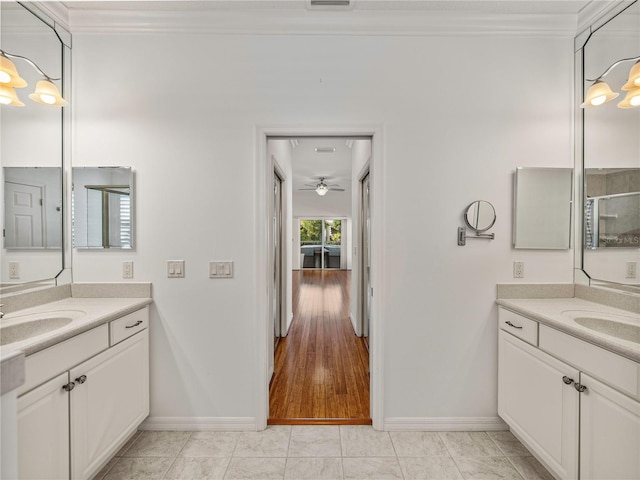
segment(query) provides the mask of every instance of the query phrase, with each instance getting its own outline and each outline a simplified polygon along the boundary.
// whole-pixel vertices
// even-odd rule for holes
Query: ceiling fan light
[[[625,97],[618,105],[619,108],[627,109],[630,108],[635,108],[640,106],[640,87],[635,88],[635,89],[628,91]]]
[[[581,108],[585,108],[595,106],[599,106],[612,100],[619,96],[619,93],[613,92],[608,84],[600,80],[596,80],[588,90],[584,101],[581,105]]]
[[[326,195],[328,191],[328,187],[324,184],[319,184],[316,188],[315,190],[318,195],[321,196],[322,196]]]
[[[29,97],[35,102],[50,106],[64,106],[69,105],[67,101],[63,99],[57,87],[50,80],[42,80],[37,83],[34,93],[30,94]]]
[[[638,60],[631,68],[629,72],[628,81],[620,88],[625,91],[630,91],[640,87],[640,60]]]
[[[0,85],[0,105],[19,106],[24,106],[24,103],[19,100],[16,93],[14,88],[1,84]]]
[[[20,76],[13,62],[3,54],[0,54],[0,84],[10,87],[17,88],[22,88],[27,86],[27,82]]]

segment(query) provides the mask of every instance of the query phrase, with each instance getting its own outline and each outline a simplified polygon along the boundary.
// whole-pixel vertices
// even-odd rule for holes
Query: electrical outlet
[[[635,279],[637,276],[637,262],[626,262],[626,271],[625,278],[630,279]]]
[[[9,262],[9,278],[12,279],[20,279],[20,263],[18,262]]]
[[[127,261],[122,263],[122,275],[123,279],[132,279],[133,277],[133,262],[131,261]]]
[[[524,278],[524,262],[520,261],[514,261],[513,264],[513,278]]]

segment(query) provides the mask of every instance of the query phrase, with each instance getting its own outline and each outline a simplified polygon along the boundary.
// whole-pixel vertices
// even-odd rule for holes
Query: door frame
[[[370,413],[374,430],[384,430],[384,386],[383,382],[384,318],[386,266],[384,252],[384,217],[385,193],[384,186],[383,125],[327,128],[323,127],[255,127],[255,184],[254,207],[255,241],[254,245],[255,261],[255,307],[254,344],[256,375],[256,411],[255,422],[256,430],[265,430],[269,414],[269,344],[273,345],[273,329],[269,329],[271,286],[270,276],[272,272],[269,262],[269,226],[271,215],[271,203],[273,162],[268,153],[267,142],[269,137],[371,137],[372,153],[370,163],[370,182],[372,186],[371,207],[371,256],[372,260],[371,283],[374,293],[372,301],[370,328]]]

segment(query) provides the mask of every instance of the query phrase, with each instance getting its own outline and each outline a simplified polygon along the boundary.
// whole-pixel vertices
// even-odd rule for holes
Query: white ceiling
[[[319,137],[315,138],[296,138],[297,145],[292,151],[293,187],[295,191],[307,184],[318,184],[320,177],[325,177],[325,184],[337,184],[348,192],[351,186],[351,177],[352,155],[351,149],[347,145],[346,138],[338,138]],[[315,152],[315,147],[324,147],[335,148],[335,153]]]
[[[592,1],[586,0],[444,0],[354,0],[353,6],[347,9],[352,10],[387,11],[426,11],[449,12],[473,12],[489,14],[501,13],[526,14],[576,14]],[[249,11],[260,10],[304,10],[309,8],[307,0],[205,0],[129,1],[106,0],[102,1],[82,1],[68,0],[61,3],[73,10],[104,10],[153,11],[172,10],[180,11],[217,10]]]

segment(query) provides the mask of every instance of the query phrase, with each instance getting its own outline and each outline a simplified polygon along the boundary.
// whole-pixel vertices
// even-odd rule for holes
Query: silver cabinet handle
[[[506,321],[505,323],[509,326],[517,329],[521,329],[523,328],[522,326],[518,326],[514,325],[511,321]]]
[[[581,393],[587,390],[587,387],[579,383],[575,383],[574,386],[575,389],[580,393]]]
[[[126,326],[124,327],[128,329],[129,328],[133,328],[138,326],[144,322],[142,320],[138,320],[137,322],[132,325]]]
[[[79,384],[84,384],[86,382],[87,378],[87,376],[85,375],[81,375],[81,376],[75,379],[75,383],[76,382]]]
[[[565,384],[570,385],[574,382],[574,380],[567,376],[563,376],[562,379]]]
[[[62,386],[62,389],[68,392],[72,391],[75,387],[75,383],[74,382],[70,382]]]

